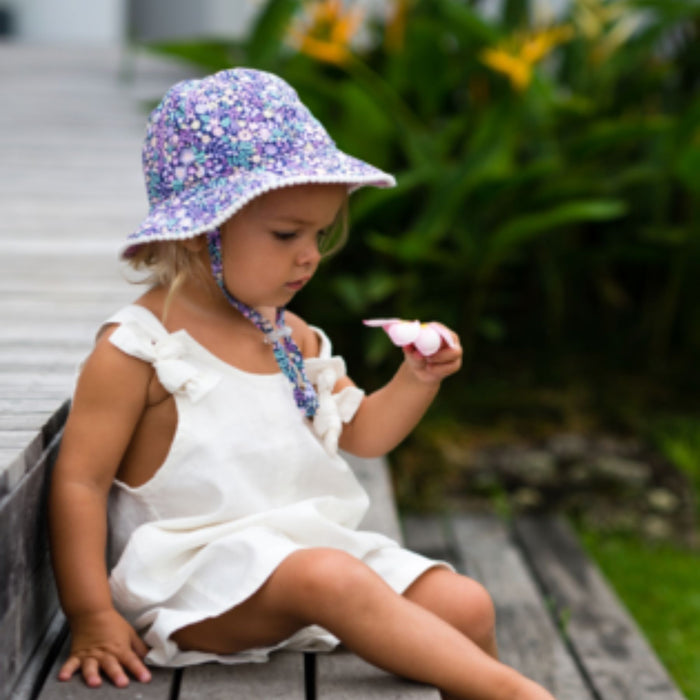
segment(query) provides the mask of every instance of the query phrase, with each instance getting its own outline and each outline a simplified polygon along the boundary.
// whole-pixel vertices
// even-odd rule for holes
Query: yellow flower
[[[318,60],[338,65],[346,63],[351,55],[349,45],[362,21],[362,12],[358,5],[345,10],[342,0],[318,0],[305,4],[305,14],[300,21],[294,24],[290,31],[290,38],[299,51]]]
[[[556,46],[571,39],[573,32],[572,28],[566,24],[562,26],[547,28],[528,35],[517,37],[499,46],[488,48],[481,52],[480,59],[484,64],[508,77],[514,89],[522,92],[531,84],[533,67],[550,53]]]
[[[390,12],[386,25],[385,34],[385,46],[389,51],[398,52],[403,48],[405,35],[406,21],[410,0],[394,0]]]
[[[604,0],[576,0],[574,8],[574,21],[581,35],[593,44],[591,51],[591,56],[594,63],[601,63],[608,58],[635,33],[645,20],[644,14],[636,10],[625,0],[612,0],[608,3]]]
[[[530,84],[532,77],[532,66],[518,55],[515,55],[503,49],[486,49],[481,53],[480,58],[483,63],[498,72],[505,74],[510,80],[513,87],[519,91],[524,91]]]

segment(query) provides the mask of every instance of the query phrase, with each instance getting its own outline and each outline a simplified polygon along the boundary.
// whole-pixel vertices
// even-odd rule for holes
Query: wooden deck
[[[44,641],[32,652],[45,626],[57,634],[63,622],[57,617],[45,542],[39,542],[46,467],[55,446],[78,364],[88,351],[98,324],[138,293],[122,279],[115,257],[118,244],[137,224],[146,209],[140,170],[140,149],[145,120],[142,102],[158,99],[168,85],[186,75],[179,66],[139,56],[133,82],[119,81],[120,54],[98,49],[67,49],[0,44],[0,86],[4,108],[0,112],[0,342],[0,581],[0,700],[36,698],[35,681],[49,652]],[[491,516],[459,515],[448,518],[406,518],[402,526],[409,547],[448,560],[486,585],[497,603],[498,637],[503,659],[550,688],[559,700],[679,700],[683,699],[594,566],[582,556],[574,538],[561,521],[523,520],[510,526]],[[309,698],[309,676],[316,678],[316,696],[323,698],[438,698],[436,693],[408,683],[396,684],[393,679],[346,653],[299,661],[300,655],[278,655],[263,674],[254,666],[231,669],[208,665],[179,672],[159,671],[148,689],[134,684],[128,692],[105,688],[98,697],[186,698],[211,697]],[[95,697],[77,682],[62,686],[49,681],[41,698]],[[21,518],[37,521],[37,527],[25,534],[18,525]],[[19,666],[30,654],[35,666],[21,675]],[[395,521],[366,524],[397,532]],[[6,678],[21,680],[13,691]]]
[[[72,389],[76,368],[87,352],[98,324],[137,293],[122,277],[116,261],[116,248],[146,212],[146,202],[140,169],[140,149],[145,127],[145,112],[140,105],[159,98],[166,87],[183,75],[175,65],[142,58],[136,61],[136,78],[132,83],[119,82],[120,55],[115,51],[0,44],[0,86],[3,108],[0,112],[0,381],[0,494],[9,490],[40,452],[40,431]]]

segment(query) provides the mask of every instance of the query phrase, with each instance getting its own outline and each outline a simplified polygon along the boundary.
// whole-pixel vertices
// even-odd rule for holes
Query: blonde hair
[[[138,283],[167,288],[167,293],[161,320],[164,322],[173,299],[177,292],[186,281],[192,280],[209,289],[214,290],[212,274],[199,249],[188,247],[183,240],[167,240],[147,243],[137,246],[126,261],[137,272],[147,272],[146,276],[134,281]],[[341,249],[347,240],[349,227],[348,197],[345,197],[337,216],[325,233],[319,244],[319,249],[324,259],[330,257]],[[200,234],[201,238],[206,238],[206,234]]]
[[[134,282],[147,285],[152,287],[161,286],[168,290],[161,320],[165,321],[169,308],[176,293],[187,280],[195,280],[206,288],[211,284],[211,273],[204,262],[200,252],[187,246],[183,240],[170,240],[168,241],[155,241],[138,246],[130,255],[127,262],[135,271],[148,273]]]

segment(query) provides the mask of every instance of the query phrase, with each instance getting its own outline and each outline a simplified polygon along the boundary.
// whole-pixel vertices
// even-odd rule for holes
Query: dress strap
[[[192,362],[188,355],[185,339],[187,336],[183,330],[171,334],[153,314],[143,307],[131,305],[118,312],[107,320],[103,326],[118,324],[117,328],[111,335],[109,339],[112,344],[126,354],[147,362],[152,365],[162,386],[171,393],[184,395],[193,401],[198,401],[220,381],[220,375],[208,368],[203,368]]]
[[[324,331],[318,327],[310,325],[310,329],[315,333],[319,340],[319,348],[318,359],[330,359],[332,356],[332,345],[330,340]]]
[[[353,418],[365,395],[364,391],[354,386],[349,386],[334,394],[332,390],[339,379],[346,376],[346,368],[344,360],[339,356],[333,356],[331,343],[328,337],[320,328],[310,326],[320,339],[319,357],[305,359],[305,367],[309,379],[314,385],[318,394],[319,406],[312,422],[312,429],[330,454],[336,454],[343,424],[348,422]]]

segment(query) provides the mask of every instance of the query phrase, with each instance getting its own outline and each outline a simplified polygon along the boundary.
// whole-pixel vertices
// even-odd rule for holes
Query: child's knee
[[[469,593],[470,603],[474,612],[474,617],[476,622],[477,634],[480,637],[486,639],[492,638],[495,632],[496,616],[495,606],[492,597],[484,587],[479,582],[471,581],[472,585]]]
[[[480,646],[492,648],[495,644],[496,611],[492,597],[484,586],[475,580],[465,577],[461,577],[461,583],[460,590],[454,598],[458,601],[453,608],[454,614],[461,619],[452,622]]]
[[[361,595],[373,584],[377,583],[378,577],[368,566],[358,559],[342,551],[329,548],[315,548],[301,550],[290,556],[287,562],[289,590],[290,596],[297,598],[302,605],[314,608],[327,605],[346,605]]]

